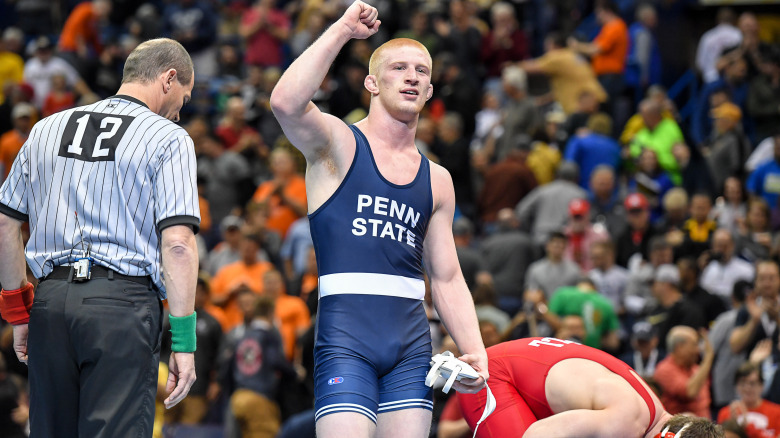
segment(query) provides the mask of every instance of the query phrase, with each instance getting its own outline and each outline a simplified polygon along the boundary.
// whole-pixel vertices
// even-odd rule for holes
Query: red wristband
[[[29,320],[30,311],[33,301],[33,292],[34,288],[31,283],[28,283],[20,289],[12,290],[3,290],[0,294],[0,315],[6,321],[12,325],[28,324]]]

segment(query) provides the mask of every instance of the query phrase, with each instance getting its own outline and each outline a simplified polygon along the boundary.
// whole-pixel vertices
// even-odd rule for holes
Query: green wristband
[[[172,342],[171,349],[175,352],[194,352],[196,349],[196,321],[197,323],[196,311],[191,314],[183,317],[169,316],[171,328]]]

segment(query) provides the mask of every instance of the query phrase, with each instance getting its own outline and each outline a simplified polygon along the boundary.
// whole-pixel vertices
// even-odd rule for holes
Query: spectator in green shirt
[[[630,153],[632,158],[636,159],[644,148],[655,150],[660,166],[669,173],[675,185],[680,185],[681,181],[680,169],[672,151],[675,144],[684,141],[682,132],[674,119],[663,117],[663,109],[657,100],[645,99],[640,103],[639,110],[645,125],[635,136],[630,146]]]
[[[585,321],[586,333],[584,344],[592,347],[615,352],[619,346],[619,339],[618,335],[619,321],[613,306],[609,300],[598,292],[590,279],[582,279],[575,287],[563,287],[556,290],[549,304],[549,311],[560,318],[570,315],[580,316]]]

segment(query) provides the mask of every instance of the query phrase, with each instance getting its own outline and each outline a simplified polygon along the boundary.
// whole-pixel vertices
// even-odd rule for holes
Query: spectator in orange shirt
[[[780,405],[765,400],[761,397],[764,381],[760,366],[750,362],[747,362],[740,366],[735,375],[736,392],[740,397],[729,405],[722,408],[719,413],[717,420],[720,425],[729,419],[733,419],[745,426],[750,438],[773,438],[780,435]],[[765,341],[764,345],[756,349],[763,348],[769,354],[771,347],[770,341]]]
[[[276,148],[270,155],[270,167],[274,178],[260,185],[254,195],[253,199],[258,202],[268,203],[269,213],[267,224],[268,228],[277,232],[284,237],[291,224],[297,219],[307,214],[307,202],[304,178],[296,172],[295,161],[291,151],[284,148]]]
[[[67,80],[65,75],[61,73],[51,76],[51,90],[45,99],[42,109],[42,114],[44,118],[58,112],[75,107],[76,101],[74,93],[68,89]]]
[[[236,295],[241,288],[248,288],[258,295],[263,293],[263,275],[273,268],[271,264],[260,260],[257,255],[262,246],[260,237],[249,234],[243,237],[240,247],[242,260],[228,265],[220,269],[212,280],[212,302],[225,310],[225,323],[222,329],[227,332],[242,322],[242,314],[236,302]]]
[[[286,358],[291,361],[300,359],[300,352],[296,351],[297,340],[309,329],[311,322],[309,310],[301,298],[288,295],[285,290],[285,284],[282,275],[278,270],[273,269],[266,272],[263,276],[264,295],[275,301],[275,323],[281,335]]]
[[[27,138],[32,128],[32,120],[35,113],[35,108],[30,104],[25,102],[21,102],[14,105],[11,115],[14,129],[0,136],[0,162],[3,168],[1,182],[7,178],[14,160]]]
[[[298,291],[298,296],[305,302],[311,315],[316,315],[318,304],[318,271],[316,261],[316,254],[313,246],[308,249],[306,266],[305,270],[294,278],[292,283],[295,287],[294,291]]]
[[[202,231],[208,232],[212,226],[212,221],[210,211],[210,205],[206,197],[206,189],[208,185],[208,180],[204,177],[197,177],[197,184],[199,203],[199,207],[201,215],[201,221],[200,226]]]
[[[685,326],[675,326],[668,333],[666,343],[669,355],[657,365],[654,377],[661,389],[661,401],[669,413],[676,414],[689,412],[700,417],[710,418],[710,404],[709,375],[714,357],[714,351],[707,336],[699,336],[695,329]],[[700,339],[704,341],[704,351],[700,352],[699,345]],[[700,364],[698,358],[703,352]]]
[[[196,302],[202,298],[206,298],[204,304],[201,306],[203,310],[219,322],[222,327],[227,325],[226,315],[223,309],[213,304],[211,298],[212,295],[209,275],[203,272],[202,271],[198,276],[196,286]]]
[[[99,23],[107,18],[111,11],[112,5],[111,0],[93,0],[80,3],[76,6],[68,17],[61,32],[58,44],[60,52],[72,54],[75,58],[68,57],[68,61],[76,61],[74,67],[81,72],[85,66],[84,61],[97,58],[103,50],[103,46],[100,40]]]
[[[609,97],[607,104],[607,111],[613,119],[617,119],[615,112],[615,99],[622,94],[624,83],[624,74],[629,42],[629,35],[626,23],[620,18],[618,9],[612,0],[601,0],[596,3],[595,10],[596,18],[602,26],[601,31],[591,43],[578,42],[573,39],[569,39],[569,46],[576,51],[591,56],[591,61],[594,72]]]

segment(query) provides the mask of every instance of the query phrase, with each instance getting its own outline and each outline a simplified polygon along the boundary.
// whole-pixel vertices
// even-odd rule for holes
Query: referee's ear
[[[163,83],[164,87],[164,93],[170,93],[173,82],[177,80],[177,73],[176,69],[172,69],[167,70],[164,74],[164,79]]]

